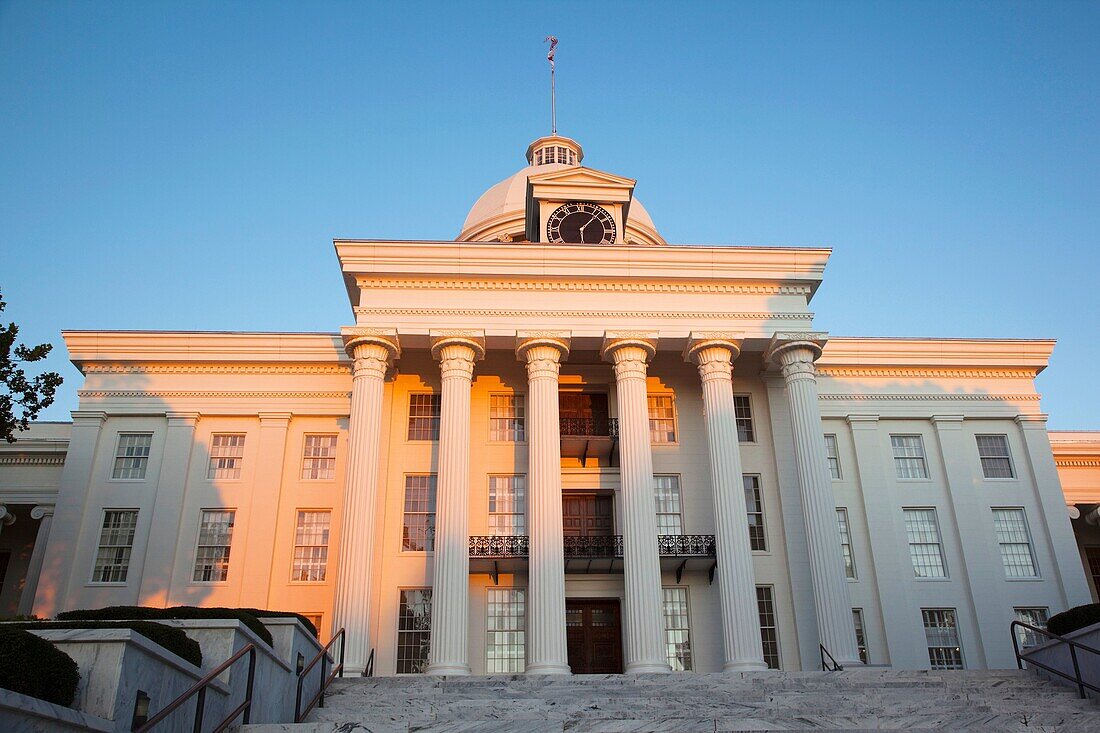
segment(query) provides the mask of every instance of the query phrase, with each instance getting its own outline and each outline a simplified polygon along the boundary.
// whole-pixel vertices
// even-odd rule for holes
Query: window
[[[1009,452],[1007,435],[977,435],[976,440],[984,477],[988,479],[1001,478],[1014,478],[1014,472]]]
[[[743,475],[743,482],[746,504],[750,545],[752,551],[767,551],[767,545],[764,521],[764,510],[761,496],[759,475]]]
[[[401,589],[399,611],[397,661],[396,673],[401,674],[422,674],[427,665],[430,646],[431,601],[431,588]]]
[[[1085,549],[1085,555],[1089,573],[1096,593],[1100,595],[1100,546],[1087,546]]]
[[[852,542],[847,512],[845,508],[836,508],[841,546],[845,569],[846,577],[850,579],[855,579],[856,575],[852,550]]]
[[[666,587],[662,589],[667,661],[673,671],[689,671],[693,669],[688,608],[687,588],[679,587]]]
[[[675,475],[654,475],[658,535],[683,535],[682,518],[682,510],[679,477]]]
[[[956,620],[956,613],[954,609],[922,609],[923,623],[925,630],[930,665],[933,670],[942,670],[963,669],[964,667]]]
[[[1047,626],[1048,614],[1048,609],[1044,607],[1040,608],[1014,608],[1015,620],[1045,630]],[[1029,629],[1015,627],[1020,648],[1034,646],[1042,642],[1046,639],[1040,634]]]
[[[738,435],[738,441],[742,443],[755,443],[755,437],[750,396],[746,394],[734,394],[734,400],[735,418]]]
[[[436,475],[410,475],[405,477],[404,519],[402,541],[402,551],[434,551],[434,533],[436,502]]]
[[[489,534],[496,536],[519,536],[526,535],[526,477],[522,475],[489,476]]]
[[[305,480],[333,480],[335,475],[337,435],[306,435],[301,478]]]
[[[828,434],[824,436],[827,457],[827,461],[831,477],[835,480],[841,479],[841,474],[837,438],[835,434]]]
[[[490,398],[490,441],[499,441],[521,442],[525,440],[525,404],[523,395],[505,394],[492,394]]]
[[[316,631],[317,638],[320,638],[322,631],[323,614],[319,613],[300,613],[299,615],[303,616],[312,623]]]
[[[859,658],[862,663],[867,664],[868,660],[866,640],[864,626],[862,609],[854,608],[852,610],[854,627]]]
[[[131,480],[139,480],[145,478],[150,452],[152,433],[119,433],[112,475],[112,479]]]
[[[648,395],[648,411],[651,443],[674,443],[676,439],[673,399],[672,395]]]
[[[207,479],[239,479],[241,475],[241,469],[245,439],[245,434],[213,434],[212,439]]]
[[[928,479],[928,474],[922,436],[918,435],[890,435],[897,477],[901,479]]]
[[[229,565],[231,543],[235,517],[235,510],[202,510],[193,577],[193,582],[221,582],[227,580]]]
[[[441,396],[437,394],[410,394],[407,440],[413,441],[437,441],[439,436],[441,413]]]
[[[121,583],[126,582],[138,515],[138,510],[105,510],[104,518],[91,582],[108,583]]]
[[[298,510],[297,515],[293,566],[292,571],[292,581],[305,582],[318,582],[326,580],[330,522],[330,510]]]
[[[1032,578],[1037,576],[1036,566],[1032,549],[1024,510],[1019,508],[993,508],[994,528],[1006,574],[1010,578]]]
[[[770,669],[779,669],[779,649],[775,610],[772,590],[771,586],[756,586],[761,636],[764,660]]]
[[[904,509],[904,518],[911,559],[916,578],[938,578],[947,577],[935,510],[930,508],[923,509]]]
[[[487,661],[486,670],[487,674],[521,674],[525,668],[525,591],[521,589],[507,589],[493,588],[488,590],[487,619]]]

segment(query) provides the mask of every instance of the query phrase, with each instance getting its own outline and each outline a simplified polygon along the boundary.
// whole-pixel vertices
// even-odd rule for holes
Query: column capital
[[[853,430],[870,430],[877,429],[879,419],[879,415],[875,414],[855,414],[846,416],[846,421]]]
[[[1047,425],[1048,415],[1043,413],[1038,413],[1034,414],[1022,414],[1015,416],[1014,421],[1023,429],[1034,429],[1045,430]]]
[[[517,358],[522,361],[530,361],[536,358],[546,358],[533,356],[531,351],[537,347],[549,347],[557,351],[559,360],[567,357],[570,351],[570,341],[571,333],[567,331],[519,331],[516,336],[515,347]],[[541,352],[547,354],[550,352]]]
[[[765,352],[765,362],[785,366],[789,363],[806,360],[806,354],[810,355],[809,362],[816,361],[821,354],[829,336],[826,332],[775,332]]]
[[[260,421],[261,427],[281,427],[285,428],[289,423],[294,414],[287,412],[262,412],[257,415]]]
[[[30,515],[32,519],[41,520],[48,516],[52,516],[55,512],[55,504],[39,504],[32,508]]]
[[[395,360],[400,357],[400,344],[396,330],[355,326],[341,328],[341,335],[347,355],[354,359],[359,358],[362,351],[359,347],[368,346],[379,346],[387,351],[387,360]]]
[[[743,341],[743,332],[696,332],[692,331],[683,352],[685,361],[701,366],[706,362],[718,357],[709,353],[705,354],[706,350],[714,348],[727,350],[730,356],[729,361],[735,361],[740,354]]]
[[[647,361],[655,355],[658,339],[658,332],[644,331],[620,331],[612,332],[605,332],[600,352],[601,357],[609,361],[617,362],[621,357],[617,355],[626,347],[634,347],[640,349],[645,353],[644,360]]]
[[[443,352],[446,347],[458,345],[470,348],[473,352],[472,361],[482,360],[485,355],[485,338],[484,331],[478,330],[429,330],[432,357],[438,360],[444,359]]]
[[[15,523],[16,517],[9,510],[6,504],[0,504],[0,523],[4,526],[10,526]]]
[[[165,413],[169,427],[194,427],[201,418],[201,413],[197,412],[189,412],[171,411]]]
[[[930,419],[934,426],[937,430],[948,429],[961,429],[964,419],[964,415],[933,415]]]
[[[104,411],[77,410],[70,413],[72,418],[74,427],[100,427],[107,420],[107,413]]]

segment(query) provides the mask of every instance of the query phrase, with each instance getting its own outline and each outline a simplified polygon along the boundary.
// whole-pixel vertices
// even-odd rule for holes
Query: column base
[[[725,662],[722,672],[727,673],[751,671],[765,671],[769,669],[765,662],[758,660],[747,660],[743,661],[735,661]]]
[[[572,675],[571,669],[568,664],[550,663],[528,664],[525,670],[525,675]]]
[[[625,672],[627,674],[664,673],[671,673],[671,667],[665,662],[637,661],[626,665]]]
[[[431,676],[471,676],[470,666],[463,664],[454,664],[442,663],[440,664],[431,664],[425,669],[425,674]]]

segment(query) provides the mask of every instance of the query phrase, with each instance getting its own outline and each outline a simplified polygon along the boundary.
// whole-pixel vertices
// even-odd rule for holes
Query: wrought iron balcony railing
[[[474,558],[526,558],[529,553],[528,536],[469,536],[469,557]],[[623,539],[621,535],[607,536],[563,537],[563,554],[565,558],[615,558],[623,556]],[[715,537],[711,535],[661,535],[656,538],[659,555],[666,557],[715,557]]]
[[[469,536],[469,557],[500,558],[524,558],[528,556],[529,548],[528,536]]]
[[[564,437],[618,437],[618,418],[591,418],[561,417],[560,422],[560,434]]]

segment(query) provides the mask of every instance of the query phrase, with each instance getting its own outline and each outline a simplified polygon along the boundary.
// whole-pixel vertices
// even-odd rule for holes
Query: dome
[[[553,150],[576,154],[565,159],[578,161],[576,163],[556,162],[537,165],[530,164],[491,187],[478,198],[468,213],[457,241],[526,241],[526,211],[528,176],[578,167],[583,154],[579,145],[570,139],[557,136],[538,139],[527,150],[528,163],[537,160],[550,160]],[[644,206],[634,197],[629,206],[625,235],[626,243],[665,244]]]

